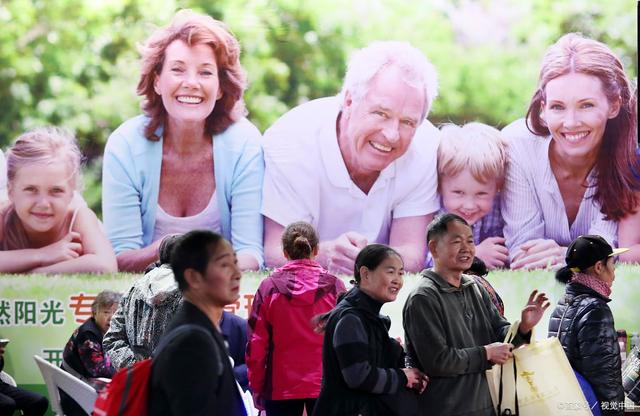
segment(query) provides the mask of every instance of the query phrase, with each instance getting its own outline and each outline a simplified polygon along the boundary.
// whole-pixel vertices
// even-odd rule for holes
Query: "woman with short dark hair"
[[[355,259],[353,288],[347,293],[332,311],[318,319],[320,327],[325,331],[323,350],[323,371],[322,388],[313,413],[318,416],[341,415],[411,415],[417,413],[417,396],[410,389],[421,393],[426,388],[427,377],[416,368],[403,368],[405,354],[401,344],[389,337],[390,319],[379,314],[383,303],[394,301],[403,285],[404,266],[401,256],[392,248],[379,244],[371,244],[362,249]]]
[[[241,274],[235,253],[230,243],[220,235],[207,230],[194,230],[181,237],[172,251],[170,262],[179,289],[183,297],[183,301],[170,322],[154,352],[151,373],[149,377],[148,414],[156,416],[209,415],[246,416],[246,411],[234,374],[228,350],[220,326],[225,306],[234,303],[239,299]]]

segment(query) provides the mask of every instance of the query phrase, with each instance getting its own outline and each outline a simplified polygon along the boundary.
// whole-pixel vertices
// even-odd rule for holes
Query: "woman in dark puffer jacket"
[[[607,304],[610,300],[611,286],[615,277],[614,257],[627,249],[613,249],[601,236],[587,235],[579,237],[571,243],[567,250],[566,259],[566,266],[557,271],[556,280],[567,284],[565,296],[559,300],[557,307],[553,312],[549,324],[549,336],[558,336],[572,367],[590,383],[600,404],[603,415],[622,415],[624,408],[624,394],[622,386],[620,354],[613,316]]]

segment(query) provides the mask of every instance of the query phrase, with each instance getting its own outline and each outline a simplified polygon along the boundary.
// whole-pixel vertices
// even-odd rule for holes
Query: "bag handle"
[[[506,409],[502,412],[501,406],[502,404],[503,390],[502,373],[503,365],[500,365],[500,383],[499,388],[498,411],[498,416],[519,416],[519,408],[517,388],[517,372],[516,359],[514,355],[513,360],[514,383],[515,395],[515,413],[512,413],[511,409]]]
[[[507,333],[503,342],[505,343],[509,343],[513,341],[518,333],[519,329],[520,321],[516,319],[511,325]],[[533,344],[535,343],[535,339],[534,332],[535,327],[531,329],[531,335],[529,344]]]
[[[513,341],[513,340],[517,334],[520,323],[520,322],[521,321],[517,320],[510,325],[509,330],[508,330],[503,342],[505,343],[509,343]]]
[[[503,416],[511,416],[509,415],[517,416],[519,413],[519,409],[517,389],[517,372],[516,357],[513,355],[514,387],[515,385],[515,413],[512,413],[511,409],[505,409],[503,412],[501,408],[502,403],[503,393],[503,365],[500,365],[500,382],[499,387],[498,410],[498,415]],[[517,334],[519,328],[520,322],[518,319],[511,324],[509,329],[505,337],[504,342],[508,343],[512,342]],[[532,334],[532,340],[533,338],[533,332]]]

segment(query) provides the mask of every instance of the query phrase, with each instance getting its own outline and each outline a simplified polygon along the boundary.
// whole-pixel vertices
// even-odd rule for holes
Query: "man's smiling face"
[[[383,69],[371,79],[366,94],[358,100],[353,100],[350,94],[346,94],[341,116],[346,127],[340,134],[349,142],[343,149],[343,157],[351,173],[367,173],[380,172],[406,152],[422,119],[425,103],[424,90],[417,86],[411,85],[403,81],[404,70],[392,66]],[[356,172],[351,172],[355,166]]]

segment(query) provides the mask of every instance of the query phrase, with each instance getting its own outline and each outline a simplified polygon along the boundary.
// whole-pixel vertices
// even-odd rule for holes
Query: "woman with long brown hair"
[[[557,267],[563,265],[566,247],[574,239],[583,234],[598,234],[614,245],[621,239],[629,239],[626,234],[618,233],[618,222],[637,211],[640,204],[640,182],[634,173],[640,171],[637,155],[637,96],[621,62],[605,44],[570,32],[563,36],[549,48],[543,60],[538,86],[528,109],[526,120],[519,120],[506,127],[502,132],[509,142],[509,159],[503,199],[504,232],[511,259],[511,269],[524,268]]]

